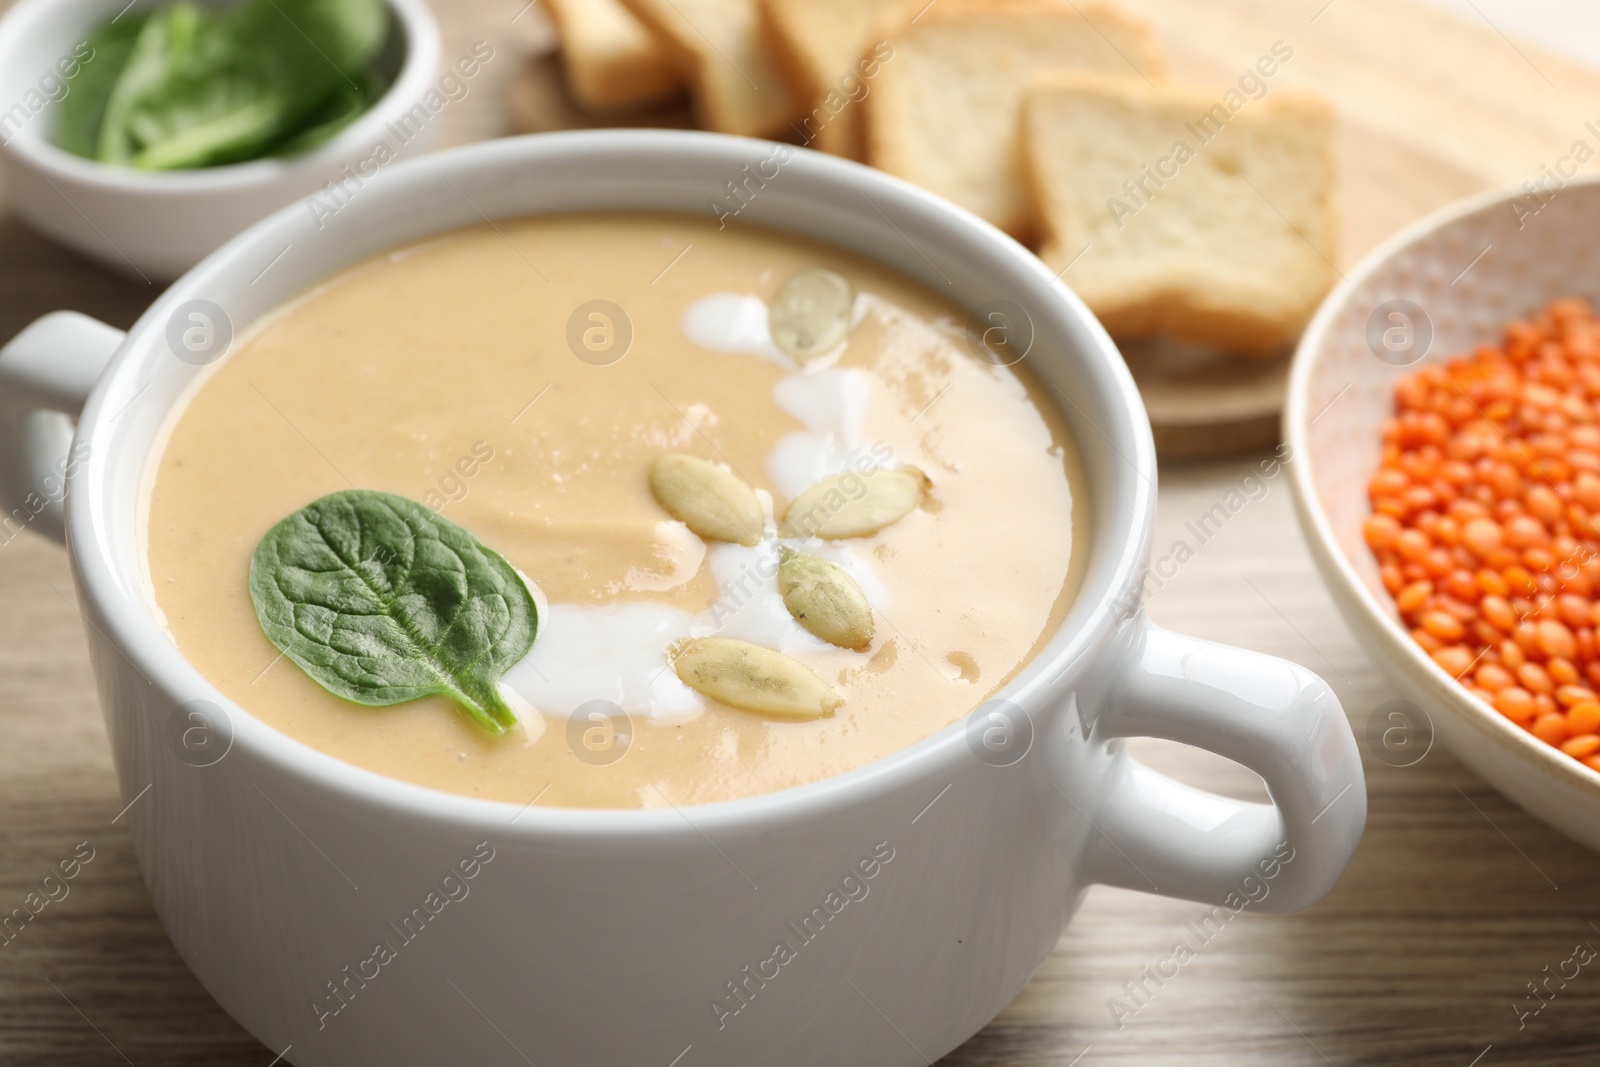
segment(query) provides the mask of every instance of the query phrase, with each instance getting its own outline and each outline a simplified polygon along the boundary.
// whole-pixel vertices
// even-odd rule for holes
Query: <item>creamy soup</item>
[[[982,703],[1038,650],[1066,613],[1087,539],[1076,455],[1050,391],[1025,368],[975,358],[963,308],[871,261],[785,235],[671,215],[553,216],[467,229],[372,260],[332,279],[249,328],[178,405],[147,477],[147,553],[151,594],[178,649],[220,690],[261,720],[323,753],[397,779],[470,796],[574,808],[710,803],[795,786],[859,767],[930,736]],[[258,623],[247,586],[252,551],[276,522],[325,494],[354,487],[405,495],[457,523],[506,558],[538,588],[540,624],[531,652],[506,674],[502,688],[521,722],[495,737],[442,697],[371,708],[333,696],[275,648]],[[777,592],[775,513],[827,475],[916,467],[932,482],[920,506],[870,537],[789,542],[843,567],[871,603],[876,632],[863,650],[832,646],[797,626]],[[717,703],[681,682],[667,660],[674,639],[722,635],[783,651],[831,684],[840,701],[831,714],[807,722],[767,717]],[[667,452],[719,463],[754,485],[770,521],[756,546],[702,540],[651,495],[650,465]],[[787,278],[814,266],[841,273],[854,287],[850,330],[840,347],[801,364],[773,344],[766,305]]]

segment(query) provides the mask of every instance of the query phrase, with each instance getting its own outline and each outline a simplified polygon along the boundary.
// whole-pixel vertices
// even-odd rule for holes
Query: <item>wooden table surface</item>
[[[1242,912],[1140,1005],[1123,988],[1182,941],[1198,944],[1187,925],[1207,910],[1197,905],[1097,887],[1034,980],[992,1024],[943,1061],[949,1067],[1130,1064],[1268,1065],[1592,1065],[1600,1061],[1600,966],[1585,967],[1547,1002],[1529,1000],[1529,985],[1562,965],[1581,942],[1600,947],[1600,856],[1579,848],[1510,804],[1437,746],[1411,767],[1390,766],[1365,738],[1369,716],[1394,694],[1360,650],[1315,575],[1280,475],[1155,595],[1149,611],[1160,624],[1298,660],[1326,676],[1342,699],[1366,758],[1370,811],[1366,835],[1344,878],[1323,902],[1294,916]],[[214,1003],[181,963],[159,926],[137,872],[103,731],[65,555],[56,545],[29,533],[0,548],[0,912],[17,906],[52,866],[86,841],[94,854],[70,889],[0,952],[0,1064],[269,1066],[277,1053],[255,1042]],[[125,328],[157,292],[89,265],[0,214],[0,339],[47,310],[70,306]],[[442,7],[447,59],[484,37],[498,53],[472,95],[449,112],[448,142],[499,134],[503,88],[539,29],[518,0],[471,0]],[[1247,472],[1257,456],[1163,470],[1155,545],[1167,546]],[[1149,743],[1138,750],[1149,762],[1195,784],[1243,796],[1260,795],[1257,780],[1231,764],[1180,747]]]

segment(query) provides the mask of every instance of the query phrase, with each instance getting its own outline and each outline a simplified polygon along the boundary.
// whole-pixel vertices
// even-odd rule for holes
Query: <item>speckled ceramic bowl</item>
[[[1395,764],[1420,758],[1432,736],[1510,798],[1578,842],[1600,850],[1600,774],[1537,739],[1458,685],[1411,640],[1381,582],[1376,562],[1362,540],[1361,525],[1369,510],[1365,486],[1377,465],[1382,421],[1392,413],[1394,383],[1426,362],[1441,362],[1499,337],[1505,321],[1532,313],[1556,297],[1577,295],[1600,306],[1600,181],[1572,182],[1541,201],[1520,189],[1478,196],[1440,211],[1401,232],[1366,257],[1328,297],[1303,336],[1293,366],[1284,418],[1297,514],[1319,569],[1347,623],[1404,697],[1425,713],[1406,715],[1406,708],[1379,708],[1366,734],[1377,756]]]

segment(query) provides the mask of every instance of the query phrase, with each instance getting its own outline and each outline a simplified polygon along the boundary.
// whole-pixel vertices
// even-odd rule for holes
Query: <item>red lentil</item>
[[[1545,712],[1538,716],[1532,728],[1534,735],[1552,745],[1558,746],[1568,739],[1569,731],[1565,716],[1557,712]]]
[[[1560,745],[1561,749],[1569,755],[1578,758],[1590,756],[1600,750],[1600,737],[1593,734],[1585,734],[1571,737]]]
[[[1573,661],[1557,657],[1548,661],[1545,666],[1550,675],[1558,686],[1578,688],[1579,676]]]
[[[1493,703],[1495,708],[1507,717],[1515,722],[1526,724],[1532,719],[1536,709],[1533,696],[1526,690],[1512,685],[1497,692]]]
[[[1574,735],[1579,735],[1600,732],[1600,702],[1585,702],[1568,707],[1567,716],[1569,728]]]
[[[1552,694],[1555,689],[1554,683],[1546,670],[1537,663],[1528,662],[1523,664],[1515,673],[1522,686],[1530,692],[1536,694]]]
[[[1492,692],[1503,689],[1514,684],[1514,677],[1500,665],[1491,663],[1479,666],[1473,678],[1479,687]]]
[[[1411,636],[1440,666],[1508,719],[1592,769],[1600,771],[1600,654],[1595,632],[1600,623],[1600,388],[1600,320],[1581,299],[1556,300],[1536,317],[1507,324],[1501,342],[1413,373],[1396,383],[1394,416],[1384,424],[1380,464],[1367,485],[1372,512],[1363,524],[1363,537],[1379,563],[1380,576]]]

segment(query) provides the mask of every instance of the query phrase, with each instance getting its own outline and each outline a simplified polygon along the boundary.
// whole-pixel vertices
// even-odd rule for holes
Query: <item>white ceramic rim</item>
[[[542,808],[448,793],[377,774],[327,755],[263,723],[211,685],[163,633],[136,575],[119,576],[101,545],[117,535],[107,528],[105,464],[90,460],[70,478],[66,526],[81,599],[105,620],[105,637],[145,676],[171,693],[202,694],[228,711],[235,740],[291,777],[304,775],[326,791],[403,816],[569,844],[709,831],[738,831],[802,821],[864,803],[932,775],[934,768],[973,758],[965,738],[967,717],[900,751],[847,772],[784,790],[704,805],[643,809]],[[1154,509],[1156,468],[1153,437],[1136,387],[1113,341],[1080,300],[1029,250],[971,213],[906,182],[864,165],[797,148],[787,168],[809,171],[820,180],[853,187],[877,211],[879,204],[936,218],[937,225],[989,245],[1064,302],[1059,311],[1087,345],[1071,366],[1117,407],[1081,416],[1098,430],[1112,454],[1099,473],[1086,461],[1087,502],[1107,508],[1113,489],[1097,484],[1118,467],[1123,505],[1098,525],[1077,598],[1048,644],[990,699],[1007,698],[1024,707],[1047,696],[1062,674],[1083,669],[1086,653],[1107,643],[1136,600],[1130,597],[1148,548]],[[753,158],[772,149],[772,143],[693,131],[597,130],[496,139],[398,163],[389,170],[420,184],[501,156],[516,158],[534,140],[557,154],[564,150],[598,152],[652,142],[666,151]],[[275,247],[305,213],[298,200],[232,238],[167,289],[128,331],[129,340],[148,334],[210,277],[256,264],[261,247]],[[103,374],[78,419],[78,439],[91,445],[104,419],[120,414],[136,397],[134,346],[125,341]],[[1109,526],[1122,536],[1102,537]]]
[[[1492,189],[1442,207],[1398,231],[1362,258],[1321,304],[1298,344],[1289,379],[1283,427],[1292,450],[1290,466],[1291,486],[1300,503],[1301,526],[1313,542],[1312,549],[1329,561],[1382,639],[1391,661],[1456,705],[1468,710],[1462,721],[1494,740],[1511,744],[1546,773],[1567,776],[1600,799],[1600,773],[1533,736],[1472,694],[1422,651],[1396,619],[1371,592],[1341,548],[1315,489],[1312,453],[1307,442],[1310,381],[1324,348],[1325,336],[1354,293],[1400,251],[1462,219],[1499,207],[1509,211],[1509,203],[1527,195],[1521,186]],[[1600,176],[1568,181],[1567,187],[1600,185]]]
[[[273,184],[292,171],[321,168],[366,151],[400,103],[409,104],[422,96],[438,73],[440,31],[426,0],[385,0],[404,34],[406,52],[398,76],[379,99],[331,140],[305,153],[287,157],[271,157],[220,166],[168,171],[144,171],[87,160],[58,147],[46,136],[18,134],[0,147],[52,178],[115,193],[184,195],[234,191]],[[34,24],[47,11],[58,5],[61,0],[20,0],[0,18],[0,59],[26,49]]]

